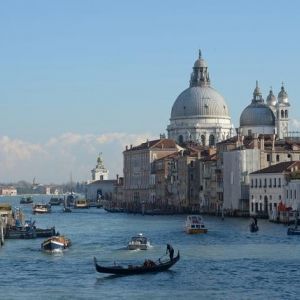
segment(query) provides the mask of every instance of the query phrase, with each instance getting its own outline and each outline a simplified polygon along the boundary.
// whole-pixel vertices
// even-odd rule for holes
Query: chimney
[[[253,135],[253,149],[258,149],[258,135],[259,134],[255,133]]]
[[[264,135],[262,135],[260,141],[260,149],[263,150],[264,150]]]

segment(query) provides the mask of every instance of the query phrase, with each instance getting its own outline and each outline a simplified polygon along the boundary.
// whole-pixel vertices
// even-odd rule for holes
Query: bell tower
[[[282,139],[288,135],[289,115],[289,109],[290,105],[287,92],[286,92],[283,84],[282,82],[281,90],[278,95],[278,101],[276,107],[276,120],[277,134],[279,139]]]

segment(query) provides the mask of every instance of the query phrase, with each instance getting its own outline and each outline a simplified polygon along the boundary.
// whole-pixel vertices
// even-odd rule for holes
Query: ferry
[[[199,215],[188,215],[186,221],[185,225],[185,229],[186,233],[190,234],[207,233],[208,231],[203,222],[203,220],[201,216]]]

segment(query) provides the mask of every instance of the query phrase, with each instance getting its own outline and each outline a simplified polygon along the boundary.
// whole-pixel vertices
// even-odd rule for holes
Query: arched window
[[[284,118],[284,112],[285,111],[281,110],[281,118]]]
[[[210,135],[209,138],[209,146],[214,146],[215,144],[215,139],[214,135]]]
[[[288,118],[288,110],[285,110],[285,118]]]
[[[183,136],[181,135],[179,135],[178,140],[179,144],[182,144],[183,142]]]
[[[201,143],[204,147],[206,143],[206,140],[205,135],[201,135]]]

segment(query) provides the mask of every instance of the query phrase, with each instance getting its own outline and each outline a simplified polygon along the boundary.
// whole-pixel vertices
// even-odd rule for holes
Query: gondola
[[[146,260],[144,264],[136,266],[130,265],[127,267],[120,266],[120,265],[105,267],[98,264],[97,261],[96,257],[94,257],[94,262],[96,269],[97,272],[104,273],[119,275],[134,275],[148,273],[161,272],[167,270],[180,260],[180,255],[179,250],[177,256],[172,259],[173,260],[164,261],[160,261],[160,259],[158,263],[151,262],[153,261]]]
[[[258,224],[252,223],[250,225],[250,232],[257,232],[259,229],[260,228],[256,225]]]

